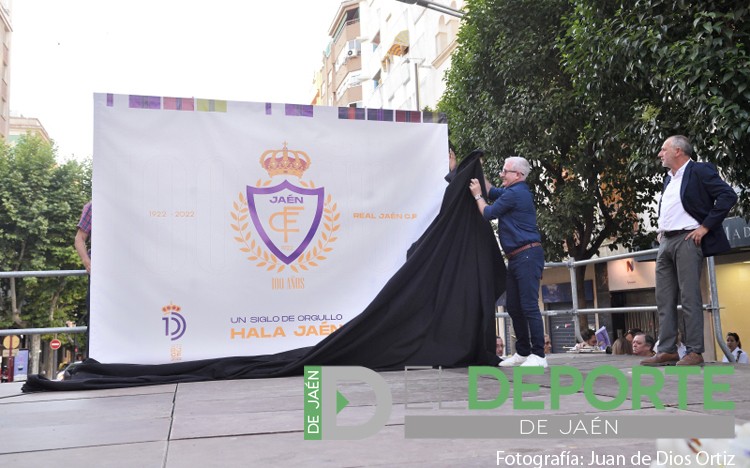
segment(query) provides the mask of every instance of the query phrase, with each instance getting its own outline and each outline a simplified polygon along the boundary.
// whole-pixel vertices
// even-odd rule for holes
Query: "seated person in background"
[[[504,350],[504,342],[501,336],[496,336],[496,356],[501,357],[505,355]]]
[[[598,349],[597,342],[597,338],[594,330],[590,329],[582,331],[581,335],[583,339],[583,342],[576,344],[574,349],[578,350],[585,349]]]
[[[628,341],[632,343],[634,336],[639,333],[643,333],[641,329],[635,327],[630,329],[626,332],[625,337]]]
[[[728,332],[726,339],[726,343],[728,347],[734,356],[735,360],[735,363],[742,364],[748,364],[749,362],[747,353],[741,349],[741,342],[738,334],[733,332]],[[729,362],[726,356],[723,357],[723,362]]]
[[[633,350],[631,342],[624,337],[620,337],[612,344],[611,348],[612,354],[619,355],[633,355]]]
[[[544,336],[544,351],[545,355],[553,353],[552,352],[552,348],[550,336],[546,333]]]
[[[635,334],[632,341],[632,345],[633,355],[645,357],[650,357],[655,355],[654,346],[655,348],[655,342],[654,338],[648,335],[641,332]]]

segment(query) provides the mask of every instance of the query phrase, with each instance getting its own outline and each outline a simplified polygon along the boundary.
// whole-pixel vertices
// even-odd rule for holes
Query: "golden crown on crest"
[[[301,177],[306,170],[310,167],[311,160],[305,152],[299,151],[289,150],[285,141],[281,150],[268,150],[263,153],[260,158],[260,164],[268,173],[270,177],[286,174]]]

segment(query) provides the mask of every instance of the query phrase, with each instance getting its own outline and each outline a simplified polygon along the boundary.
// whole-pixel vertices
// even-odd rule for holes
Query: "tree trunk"
[[[40,371],[40,365],[41,343],[41,336],[37,334],[31,336],[30,362],[29,371],[30,374],[38,374]]]
[[[65,277],[60,282],[50,301],[49,314],[49,319],[51,323],[54,318],[54,313],[57,307],[57,305],[62,294],[66,283]]]
[[[11,318],[14,324],[21,328],[26,328],[26,324],[20,317],[20,311],[18,307],[18,303],[16,289],[16,278],[12,277],[10,279],[11,312]]]
[[[20,328],[26,328],[26,323],[21,318],[21,312],[18,306],[18,301],[16,287],[16,278],[11,277],[10,280],[11,291],[10,289],[11,301],[11,316],[13,323],[17,325]],[[13,271],[20,271],[25,253],[26,245],[25,241],[21,243],[21,248],[17,258],[17,262],[14,266]]]

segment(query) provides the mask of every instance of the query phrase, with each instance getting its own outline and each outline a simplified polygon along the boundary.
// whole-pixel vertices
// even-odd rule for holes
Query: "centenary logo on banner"
[[[333,250],[332,244],[338,239],[335,234],[340,228],[339,220],[340,215],[331,195],[326,195],[325,187],[316,187],[313,181],[305,181],[301,178],[313,162],[306,152],[290,150],[285,142],[281,150],[267,150],[260,157],[260,165],[268,173],[269,179],[259,179],[254,186],[246,186],[246,193],[240,192],[233,206],[231,228],[238,234],[233,239],[241,246],[240,251],[259,268],[263,268],[270,272],[280,273],[288,267],[295,273],[308,270],[326,259],[326,254]],[[297,179],[297,185],[289,180],[290,176]],[[280,178],[284,179],[274,185]]]

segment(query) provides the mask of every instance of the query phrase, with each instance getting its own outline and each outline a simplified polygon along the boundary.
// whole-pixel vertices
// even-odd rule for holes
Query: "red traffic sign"
[[[54,339],[50,341],[50,347],[52,350],[56,350],[60,348],[61,347],[61,343],[60,340],[56,339]]]

